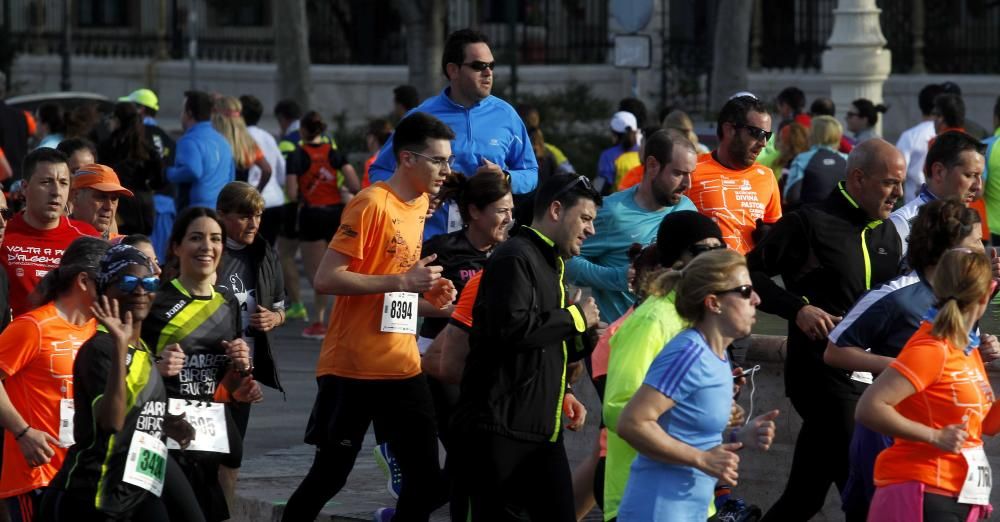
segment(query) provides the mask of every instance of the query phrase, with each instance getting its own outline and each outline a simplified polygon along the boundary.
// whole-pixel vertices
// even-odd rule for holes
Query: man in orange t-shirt
[[[723,238],[729,247],[743,254],[751,250],[764,231],[758,231],[759,226],[772,224],[782,217],[779,187],[771,169],[755,162],[771,135],[771,118],[759,100],[751,96],[739,96],[729,100],[721,110],[717,125],[717,134],[720,140],[719,147],[711,153],[700,156],[687,195],[702,214],[712,218],[723,232]]]
[[[446,500],[439,464],[433,404],[416,345],[417,293],[422,291],[426,300],[443,308],[455,298],[455,286],[440,276],[440,266],[427,266],[435,257],[420,258],[424,222],[429,208],[429,197],[439,191],[454,159],[450,142],[455,135],[440,119],[417,111],[401,121],[395,133],[393,148],[397,166],[391,178],[361,191],[344,209],[340,225],[321,262],[314,283],[316,291],[337,296],[317,366],[318,393],[306,432],[306,442],[318,446],[311,470],[289,500],[284,513],[284,521],[313,520],[345,482],[372,421],[399,460],[403,479],[397,512],[401,518],[425,519]],[[387,521],[395,510],[383,507],[376,515]]]

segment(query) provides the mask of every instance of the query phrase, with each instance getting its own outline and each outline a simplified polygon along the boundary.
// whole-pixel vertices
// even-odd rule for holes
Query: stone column
[[[881,31],[879,16],[881,10],[877,8],[875,0],[839,0],[834,12],[835,17],[833,29],[828,44],[830,48],[822,53],[822,73],[831,85],[831,97],[837,107],[837,117],[843,121],[850,104],[856,98],[867,98],[877,104],[883,102],[883,84],[891,71],[891,53],[885,46],[887,42]],[[875,130],[881,134],[881,120]]]

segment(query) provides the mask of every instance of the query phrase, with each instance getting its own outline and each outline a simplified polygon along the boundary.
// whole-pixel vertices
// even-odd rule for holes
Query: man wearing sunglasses
[[[13,216],[7,224],[0,254],[0,263],[6,271],[10,285],[9,299],[14,318],[33,309],[28,297],[44,275],[58,266],[64,251],[74,240],[82,236],[101,236],[90,224],[67,218],[64,213],[71,185],[70,174],[65,155],[56,149],[40,148],[28,154],[24,162],[24,183],[22,191],[25,201],[24,211]]]
[[[449,126],[456,136],[451,145],[455,159],[452,170],[468,176],[485,173],[509,177],[516,204],[520,202],[517,196],[532,192],[537,185],[538,165],[527,130],[514,108],[504,101],[491,95],[493,86],[495,62],[486,35],[471,29],[462,29],[452,33],[446,40],[442,60],[442,72],[448,80],[448,86],[439,94],[428,99],[412,110],[431,114]],[[424,231],[424,241],[436,235],[461,229],[462,222],[455,206],[444,201],[427,221]],[[369,172],[370,181],[374,182],[388,179],[396,167],[393,149],[393,135],[381,149]]]
[[[757,158],[771,137],[771,118],[762,103],[751,95],[732,97],[720,111],[716,131],[720,141],[719,147],[711,153],[701,156],[691,180],[691,186],[687,194],[701,213],[713,219],[719,224],[728,247],[743,253],[750,251],[763,233],[762,226],[774,224],[782,217],[781,198],[776,179],[770,168],[756,163]]]
[[[584,243],[580,254],[567,262],[568,279],[575,285],[590,287],[601,311],[602,319],[610,324],[617,320],[636,301],[630,285],[631,262],[628,256],[629,246],[635,242],[645,246],[655,239],[659,224],[667,214],[681,210],[696,210],[690,200],[681,193],[689,188],[691,172],[695,169],[697,156],[694,146],[687,139],[673,139],[662,129],[646,137],[642,148],[644,175],[638,185],[613,194],[606,198],[594,224],[596,234]]]
[[[803,421],[796,443],[790,475],[783,495],[765,516],[766,521],[808,520],[823,507],[831,483],[843,490],[848,474],[848,451],[853,431],[854,409],[864,385],[850,379],[851,372],[832,368],[822,361],[828,334],[864,293],[896,276],[901,255],[901,242],[889,217],[896,200],[902,196],[907,167],[901,153],[890,143],[876,137],[855,147],[847,159],[847,176],[824,201],[798,209],[782,218],[747,257],[754,286],[761,297],[760,310],[780,316],[788,321],[787,356],[784,375],[786,394]],[[781,274],[784,289],[770,278]]]

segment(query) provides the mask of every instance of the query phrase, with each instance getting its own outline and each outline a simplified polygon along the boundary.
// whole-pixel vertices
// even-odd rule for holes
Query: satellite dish
[[[643,29],[648,25],[653,13],[653,0],[612,0],[611,5],[611,14],[626,32],[637,32]]]

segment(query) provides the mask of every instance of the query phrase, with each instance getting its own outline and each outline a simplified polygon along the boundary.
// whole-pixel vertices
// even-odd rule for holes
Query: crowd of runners
[[[609,121],[611,146],[600,155],[594,179],[575,173],[574,161],[543,138],[538,108],[512,105],[492,95],[495,60],[485,35],[467,28],[448,35],[440,64],[448,87],[421,102],[412,86],[396,88],[394,115],[369,123],[366,161],[356,169],[318,114],[285,99],[272,109],[281,129],[276,138],[258,125],[265,109],[257,98],[186,91],[178,140],[157,125],[158,95],[143,88],[119,99],[107,120],[45,104],[33,115],[0,104],[0,174],[7,190],[0,198],[0,425],[4,433],[0,494],[10,521],[227,521],[253,405],[263,400],[262,385],[282,391],[273,332],[291,319],[305,322],[302,336],[322,340],[316,368],[317,393],[304,437],[316,449],[312,466],[285,506],[283,521],[311,521],[344,486],[372,425],[378,443],[373,456],[385,470],[395,506],[373,512],[374,521],[421,521],[443,507],[454,520],[577,521],[598,507],[608,521],[804,521],[821,512],[832,484],[838,487],[847,521],[972,521],[990,516],[991,473],[982,438],[1000,432],[1000,414],[984,365],[1000,357],[1000,341],[977,327],[1000,282],[1000,261],[992,247],[1000,226],[1000,153],[966,118],[959,85],[924,86],[917,101],[924,118],[892,144],[874,132],[885,107],[864,99],[852,101],[842,126],[832,102],[789,87],[772,100],[737,92],[718,111],[714,150],[701,143],[689,116],[674,107],[653,120],[639,99],[625,98]],[[784,390],[801,421],[784,492],[764,510],[740,498],[740,454],[770,449],[779,410],[749,415],[735,401],[753,368],[741,368],[758,308],[788,321]],[[588,416],[602,419],[589,456],[571,470],[562,432],[581,429]],[[587,411],[573,389],[590,378],[601,400],[601,411]],[[311,311],[302,304],[301,270],[317,297]],[[1000,127],[1000,99],[992,123]]]

